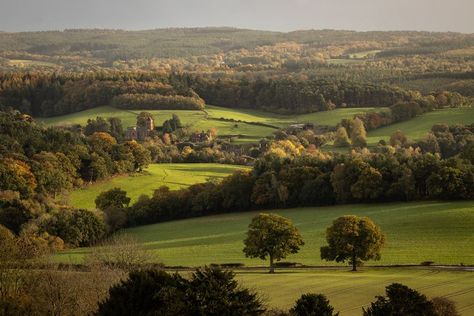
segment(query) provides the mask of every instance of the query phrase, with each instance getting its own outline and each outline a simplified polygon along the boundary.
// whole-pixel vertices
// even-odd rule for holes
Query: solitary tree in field
[[[253,218],[249,226],[249,230],[247,233],[247,237],[244,241],[245,246],[243,250],[247,257],[258,258],[265,260],[269,256],[270,264],[270,273],[274,273],[274,261],[284,259],[288,254],[297,253],[304,243],[298,230],[289,219],[275,214],[260,214]]]
[[[379,260],[381,256],[380,252],[384,244],[385,239],[378,226],[370,219],[366,217],[361,218],[353,215],[348,216],[343,216],[338,218],[334,221],[332,226],[327,229],[326,234],[326,238],[328,246],[321,247],[321,258],[328,261],[345,262],[347,259],[352,266],[352,271],[357,271],[357,265],[364,261],[372,259]]]

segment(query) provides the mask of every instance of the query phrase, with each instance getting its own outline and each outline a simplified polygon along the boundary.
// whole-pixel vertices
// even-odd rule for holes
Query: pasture
[[[430,131],[432,126],[436,124],[445,124],[449,125],[462,124],[474,124],[474,107],[467,107],[465,108],[448,108],[426,113],[413,119],[376,129],[368,133],[368,144],[373,145],[377,144],[380,139],[388,141],[390,137],[395,131],[400,130],[411,140],[415,140],[423,137]]]
[[[68,198],[71,205],[77,208],[83,208],[90,209],[95,208],[95,198],[102,192],[117,187],[121,188],[127,192],[128,196],[132,199],[132,203],[137,200],[141,194],[152,195],[153,191],[163,185],[170,187],[170,189],[179,189],[197,183],[205,182],[209,179],[215,179],[222,178],[233,173],[234,171],[247,167],[233,165],[199,163],[195,164],[151,164],[142,174],[123,175],[114,177],[110,179],[94,183],[82,188],[71,191]]]
[[[316,269],[302,269],[284,270],[271,275],[262,271],[237,271],[237,279],[247,286],[260,292],[270,307],[288,310],[301,295],[307,293],[324,293],[341,316],[362,316],[362,307],[366,307],[375,300],[374,296],[384,294],[386,285],[396,282],[401,283],[416,289],[430,298],[441,296],[448,298],[454,301],[461,315],[469,316],[474,314],[474,272],[448,271],[442,271],[434,269],[414,268],[364,268],[355,273],[344,270]]]
[[[344,118],[350,118],[357,114],[363,113],[369,111],[376,111],[381,109],[371,108],[355,108],[337,109],[333,111],[317,112],[308,114],[292,115],[284,115],[261,111],[248,109],[233,109],[207,105],[205,111],[181,110],[148,110],[155,118],[156,124],[160,125],[174,114],[179,116],[183,124],[193,130],[201,131],[216,128],[219,136],[224,138],[232,136],[236,136],[234,141],[241,142],[256,142],[260,139],[270,135],[278,128],[285,127],[297,123],[312,123],[318,125],[326,125],[335,126]],[[136,124],[136,117],[142,110],[129,110],[119,109],[109,106],[102,106],[96,108],[56,117],[37,119],[47,125],[63,126],[77,124],[85,125],[88,119],[100,116],[105,118],[114,117],[121,119],[124,127],[133,126]],[[262,123],[269,126],[256,125],[248,123]],[[242,122],[236,122],[228,121],[231,119]]]
[[[306,244],[301,249],[299,253],[288,257],[286,261],[296,262],[311,266],[345,266],[331,262],[320,260],[319,250],[325,243],[325,231],[334,219],[340,216],[351,214],[370,217],[379,225],[386,236],[386,245],[382,252],[382,258],[379,262],[370,261],[367,265],[417,265],[424,261],[432,261],[436,264],[457,265],[474,265],[474,201],[444,202],[421,202],[374,204],[345,205],[277,210],[270,211],[290,218],[299,229]],[[265,266],[269,263],[261,260],[245,258],[242,252],[244,238],[250,219],[259,212],[245,212],[203,217],[130,228],[125,231],[138,238],[155,255],[155,259],[169,266],[199,266],[212,263],[243,263],[248,266]],[[80,262],[83,256],[88,253],[88,249],[75,249],[58,254],[57,260],[65,261]]]

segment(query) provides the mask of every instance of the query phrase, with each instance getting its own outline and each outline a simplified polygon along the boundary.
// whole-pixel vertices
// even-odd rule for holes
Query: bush
[[[210,264],[211,267],[231,268],[240,268],[246,266],[242,263],[227,263],[217,264],[213,263],[215,264]]]
[[[422,266],[430,266],[435,262],[433,261],[424,261],[419,264]]]
[[[454,302],[446,298],[442,297],[436,297],[431,300],[432,305],[433,303],[434,312],[436,316],[458,316],[460,315],[457,310]]]
[[[288,268],[301,267],[302,265],[301,263],[291,262],[276,262],[275,265],[276,267],[283,268]]]
[[[334,308],[329,304],[329,300],[322,294],[303,294],[296,302],[293,308],[290,310],[290,314],[294,316],[336,316],[340,313],[334,313]]]

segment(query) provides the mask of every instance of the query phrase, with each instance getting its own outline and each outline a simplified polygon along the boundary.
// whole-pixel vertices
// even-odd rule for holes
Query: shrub
[[[320,294],[303,294],[296,302],[294,306],[290,311],[291,315],[296,316],[336,316],[340,313],[334,313],[334,308],[330,304],[328,299],[324,295]]]

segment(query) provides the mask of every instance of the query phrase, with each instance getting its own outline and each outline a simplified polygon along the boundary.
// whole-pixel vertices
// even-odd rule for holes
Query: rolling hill
[[[433,261],[437,264],[457,265],[461,264],[474,265],[474,245],[472,231],[474,224],[474,201],[461,201],[459,202],[423,202],[347,205],[279,210],[270,211],[291,218],[301,232],[306,244],[298,254],[289,257],[287,261],[298,262],[307,265],[335,265],[335,263],[322,261],[319,256],[319,249],[324,243],[325,230],[336,217],[353,213],[360,216],[368,216],[381,226],[387,240],[381,261],[368,263],[378,265],[419,264],[424,261]],[[163,262],[167,265],[196,266],[213,263],[230,263],[238,262],[253,266],[268,264],[260,260],[245,258],[242,252],[244,238],[250,219],[259,212],[246,212],[196,218],[150,225],[127,229],[126,232],[140,239],[156,256],[156,260]],[[70,259],[77,261],[86,253],[88,249],[77,249],[61,253],[58,257],[66,261]]]
[[[152,164],[141,174],[126,175],[118,176],[100,182],[96,182],[83,188],[72,190],[67,198],[72,206],[79,208],[83,208],[90,209],[95,208],[95,198],[102,192],[117,187],[125,190],[131,199],[131,203],[135,202],[141,194],[150,195],[161,186],[165,185],[173,189],[183,188],[193,184],[207,181],[209,179],[219,179],[231,174],[235,171],[246,167],[242,166],[218,164],[206,163],[197,163],[195,164]]]
[[[255,142],[260,139],[270,135],[277,129],[297,123],[311,123],[319,125],[328,125],[333,126],[340,122],[342,118],[350,118],[357,114],[372,111],[381,110],[374,108],[355,108],[339,109],[327,112],[317,112],[308,114],[294,115],[282,115],[255,110],[226,108],[215,106],[206,106],[205,111],[180,110],[148,110],[146,111],[152,113],[158,125],[170,118],[173,114],[177,114],[180,118],[182,122],[190,128],[199,131],[217,127],[219,137],[237,136],[239,142]],[[118,109],[108,106],[103,106],[92,109],[61,116],[48,118],[40,118],[39,121],[49,126],[56,126],[78,124],[85,125],[88,119],[100,116],[105,118],[110,117],[116,117],[121,119],[124,127],[135,125],[137,116],[142,110],[126,110]],[[264,125],[248,124],[250,123],[263,123]]]

